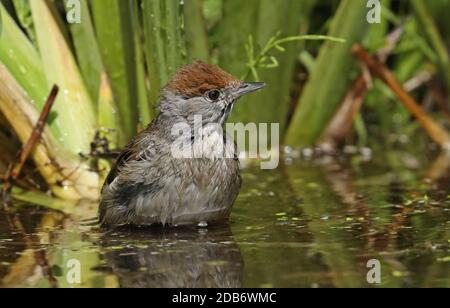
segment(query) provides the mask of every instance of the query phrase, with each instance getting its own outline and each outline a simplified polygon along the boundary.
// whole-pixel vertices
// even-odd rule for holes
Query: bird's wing
[[[126,147],[116,161],[109,173],[102,188],[102,196],[99,207],[99,219],[102,224],[106,223],[108,224],[119,225],[127,221],[122,221],[126,216],[126,211],[128,210],[127,201],[136,195],[140,186],[136,184],[139,179],[144,179],[142,173],[148,170],[154,170],[155,163],[153,159],[158,150],[156,146],[155,138],[157,138],[153,133],[141,133]],[[147,185],[152,185],[152,182]]]
[[[128,146],[120,155],[111,169],[105,181],[105,185],[109,185],[114,181],[118,174],[121,167],[123,167],[128,161],[133,160],[139,157],[132,147]]]
[[[139,161],[143,159],[143,152],[145,151],[147,156],[152,154],[148,151],[149,147],[153,147],[155,144],[154,140],[155,138],[153,127],[156,122],[152,122],[147,129],[136,136],[125,148],[117,159],[114,165],[110,171],[106,179],[104,186],[109,185],[114,182],[114,181],[119,174],[121,168],[129,162],[132,161]]]

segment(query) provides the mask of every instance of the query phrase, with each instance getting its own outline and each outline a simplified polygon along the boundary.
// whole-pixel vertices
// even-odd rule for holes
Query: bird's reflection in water
[[[242,256],[229,228],[203,230],[189,229],[165,230],[158,228],[143,230],[123,230],[102,236],[102,244],[106,266],[118,277],[121,287],[190,288],[241,288],[241,275],[243,267]]]

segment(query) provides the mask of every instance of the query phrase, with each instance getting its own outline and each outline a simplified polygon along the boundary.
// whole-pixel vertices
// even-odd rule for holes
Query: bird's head
[[[194,116],[201,116],[203,123],[216,123],[222,125],[226,122],[237,100],[243,96],[265,87],[265,83],[245,82],[240,81],[218,67],[200,61],[196,61],[179,69],[164,88],[160,106],[161,113],[165,114],[173,118],[181,118],[189,122],[193,120]]]

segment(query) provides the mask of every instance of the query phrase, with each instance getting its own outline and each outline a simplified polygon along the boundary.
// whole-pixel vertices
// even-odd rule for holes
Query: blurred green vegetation
[[[384,63],[419,104],[437,122],[448,128],[450,80],[450,29],[447,16],[450,9],[450,0],[382,0],[381,24],[368,24],[366,0],[80,0],[81,23],[67,23],[66,16],[77,1],[57,0],[0,0],[0,173],[4,173],[21,143],[26,141],[53,84],[59,84],[61,91],[42,139],[33,154],[34,164],[26,165],[25,189],[14,187],[17,211],[41,212],[29,203],[46,208],[41,218],[24,220],[37,225],[28,228],[36,233],[32,247],[16,245],[31,242],[20,238],[10,246],[12,264],[1,264],[10,274],[2,277],[0,285],[11,286],[29,284],[49,287],[48,277],[36,276],[36,251],[46,250],[48,260],[60,286],[67,286],[65,265],[69,259],[76,258],[83,262],[83,286],[117,286],[121,283],[115,275],[98,271],[105,263],[105,252],[124,250],[115,242],[102,244],[99,234],[76,221],[97,215],[97,203],[85,201],[62,201],[51,196],[67,199],[96,199],[109,163],[89,157],[96,141],[107,139],[109,149],[121,148],[156,116],[159,91],[180,65],[199,59],[219,65],[236,76],[268,83],[264,91],[239,102],[230,121],[281,123],[284,144],[303,148],[304,161],[285,157],[280,168],[272,173],[251,167],[244,172],[244,186],[233,212],[233,232],[246,266],[243,276],[243,286],[321,286],[356,287],[365,286],[366,260],[373,257],[382,260],[384,286],[448,286],[448,175],[449,157],[445,155],[433,161],[438,152],[417,122],[384,82],[366,75],[370,85],[349,131],[344,136],[344,152],[369,154],[309,161],[308,150],[321,142],[323,133],[363,69],[350,50],[353,43],[360,43],[373,55],[391,44],[387,41],[394,30],[402,31]],[[345,43],[334,40],[298,40],[305,35],[318,39],[323,34],[345,39]],[[139,252],[149,246],[149,234],[135,247]],[[281,39],[282,44],[265,49]],[[53,192],[52,196],[38,192],[49,190]],[[7,219],[2,219],[0,226],[5,228]]]
[[[371,10],[365,1],[339,0],[186,0],[182,1],[162,0],[82,0],[78,1],[56,0],[42,1],[0,0],[0,64],[13,79],[28,103],[26,109],[13,113],[7,101],[15,96],[7,86],[0,93],[0,111],[5,114],[16,114],[14,118],[0,118],[2,129],[8,131],[19,121],[30,128],[52,85],[57,83],[62,90],[49,121],[50,131],[45,133],[56,140],[58,149],[71,153],[64,158],[74,160],[69,165],[80,161],[79,154],[89,155],[95,135],[108,139],[111,148],[122,147],[157,115],[157,104],[160,90],[178,67],[195,59],[201,59],[218,65],[238,77],[247,76],[250,82],[255,76],[269,85],[264,91],[239,102],[230,121],[272,123],[280,123],[285,145],[310,147],[319,143],[323,133],[361,69],[350,49],[353,43],[362,43],[372,54],[386,46],[389,33],[401,27],[403,33],[391,52],[386,64],[399,80],[405,84],[415,99],[440,122],[444,123],[449,114],[450,66],[449,59],[450,31],[446,14],[450,9],[450,0],[382,0],[381,23],[369,24],[366,17]],[[366,146],[406,139],[420,129],[417,123],[384,83],[374,80],[354,121],[354,128],[344,136],[347,143]],[[305,34],[332,36],[345,39],[345,43],[316,40],[289,40]],[[57,153],[50,150],[47,157],[32,155],[36,165],[53,164],[52,157]],[[80,23],[67,23],[66,14],[73,14],[73,8],[80,8]],[[95,181],[90,173],[97,162],[81,159],[91,180]],[[285,40],[283,45],[266,51],[264,47],[277,38]],[[261,54],[265,64],[256,66],[251,56]],[[60,178],[67,186],[76,185],[77,178]],[[20,141],[25,142],[23,134],[19,135]],[[19,119],[21,113],[27,120]]]

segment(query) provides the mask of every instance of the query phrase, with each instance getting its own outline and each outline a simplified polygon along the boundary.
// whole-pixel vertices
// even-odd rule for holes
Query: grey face
[[[170,98],[172,102],[171,111],[174,112],[178,112],[177,116],[180,116],[189,122],[193,122],[195,116],[201,116],[202,120],[204,124],[215,123],[223,125],[227,120],[230,115],[234,105],[238,99],[245,95],[256,91],[265,87],[265,83],[252,83],[244,82],[237,85],[233,85],[223,89],[216,89],[207,91],[201,97],[185,98],[179,96]]]

